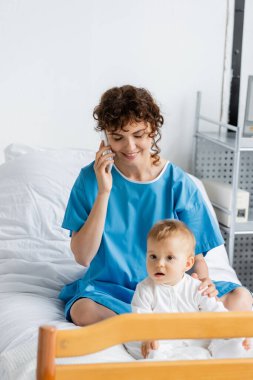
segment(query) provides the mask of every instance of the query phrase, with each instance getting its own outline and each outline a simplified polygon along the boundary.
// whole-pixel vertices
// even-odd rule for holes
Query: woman
[[[204,258],[206,252],[223,243],[220,232],[207,207],[199,191],[188,175],[176,166],[160,157],[157,143],[160,139],[160,129],[163,124],[163,118],[157,105],[147,90],[127,85],[110,89],[104,93],[99,104],[95,109],[93,115],[97,122],[97,131],[106,131],[109,147],[101,143],[94,162],[82,169],[72,189],[62,227],[70,230],[71,238],[71,248],[77,262],[88,267],[84,277],[64,287],[59,296],[66,303],[65,310],[66,318],[81,326],[88,325],[120,313],[131,312],[130,303],[137,284],[146,277],[145,261],[147,232],[159,219],[181,219],[193,232],[197,241],[195,271],[197,276],[201,279],[205,294],[222,297],[227,308],[229,304],[234,305],[241,300],[245,301],[244,310],[252,301],[249,292],[237,284],[229,283],[216,283],[217,289],[208,277],[208,271]],[[108,169],[110,164],[114,164],[111,170]]]

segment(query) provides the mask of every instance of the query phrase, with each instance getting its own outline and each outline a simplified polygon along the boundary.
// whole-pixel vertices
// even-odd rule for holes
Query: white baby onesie
[[[198,289],[202,281],[195,279],[187,274],[184,274],[182,280],[175,285],[157,284],[149,277],[145,279],[137,285],[131,304],[133,313],[165,313],[188,312],[225,312],[227,311],[222,302],[218,301],[213,297],[203,296]],[[217,348],[216,340],[209,346],[211,340],[205,340],[190,339],[186,340],[165,340],[159,341],[159,350],[151,350],[149,357],[158,360],[206,359],[210,357],[210,352],[208,346],[220,355],[220,349],[223,347],[220,340]],[[128,342],[125,346],[132,356],[137,359],[143,359],[141,352],[141,342]]]

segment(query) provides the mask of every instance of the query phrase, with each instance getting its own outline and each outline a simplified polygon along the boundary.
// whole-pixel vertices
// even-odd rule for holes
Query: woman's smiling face
[[[133,165],[135,166],[141,164],[142,162],[150,159],[150,151],[152,143],[152,139],[149,135],[151,129],[148,123],[140,122],[133,122],[126,125],[124,129],[117,130],[114,132],[107,132],[108,140],[113,152],[116,154],[114,159],[116,163],[119,162],[122,164],[129,166]]]

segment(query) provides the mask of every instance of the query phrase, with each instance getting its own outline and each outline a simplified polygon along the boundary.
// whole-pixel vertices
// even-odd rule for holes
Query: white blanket
[[[150,350],[147,360],[163,361],[186,360],[200,360],[214,358],[242,358],[253,357],[253,348],[247,351],[244,348],[242,344],[244,338],[236,338],[234,339],[225,339],[203,340],[170,340],[163,340],[159,341],[159,347],[155,350]],[[125,346],[128,352],[137,360],[144,360],[141,351],[141,342],[128,342]]]
[[[1,295],[0,302],[0,308],[1,312],[0,317],[1,334],[0,375],[0,380],[35,380],[36,363],[38,336],[38,326],[48,324],[56,326],[60,329],[78,328],[70,323],[66,322],[63,313],[63,306],[62,302],[54,297],[39,296],[32,293],[6,293]],[[122,345],[118,345],[106,350],[94,354],[78,357],[71,358],[57,359],[57,362],[61,364],[76,363],[112,362],[123,361],[130,361],[134,360],[126,351]]]

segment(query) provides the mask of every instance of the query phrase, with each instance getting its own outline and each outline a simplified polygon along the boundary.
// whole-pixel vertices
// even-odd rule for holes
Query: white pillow
[[[30,145],[13,143],[13,144],[8,145],[4,150],[4,156],[5,162],[13,160],[22,156],[29,153],[36,152],[47,152],[50,154],[54,152],[56,157],[60,158],[63,155],[75,160],[78,156],[80,158],[83,156],[94,156],[94,152],[90,151],[92,150],[73,148],[52,148],[33,145]]]
[[[80,151],[66,150],[57,150],[32,151],[19,157],[14,160],[9,161],[0,166],[0,238],[11,244],[16,244],[19,240],[21,248],[27,248],[33,246],[39,246],[46,241],[50,244],[53,240],[64,241],[68,238],[67,232],[61,228],[64,212],[72,186],[81,168],[86,165],[94,159],[94,152],[84,150]]]
[[[25,154],[18,155],[0,166],[0,292],[26,292],[49,296],[57,296],[59,289],[65,284],[84,274],[85,268],[78,265],[75,261],[70,249],[68,231],[62,229],[61,225],[71,188],[81,168],[91,162],[95,158],[95,153],[88,150],[50,149],[41,151],[32,150]]]
[[[39,147],[35,146],[31,146],[23,144],[9,144],[4,150],[4,154],[5,162],[13,160],[19,157],[24,154],[30,153],[34,151],[42,151],[43,149]]]

